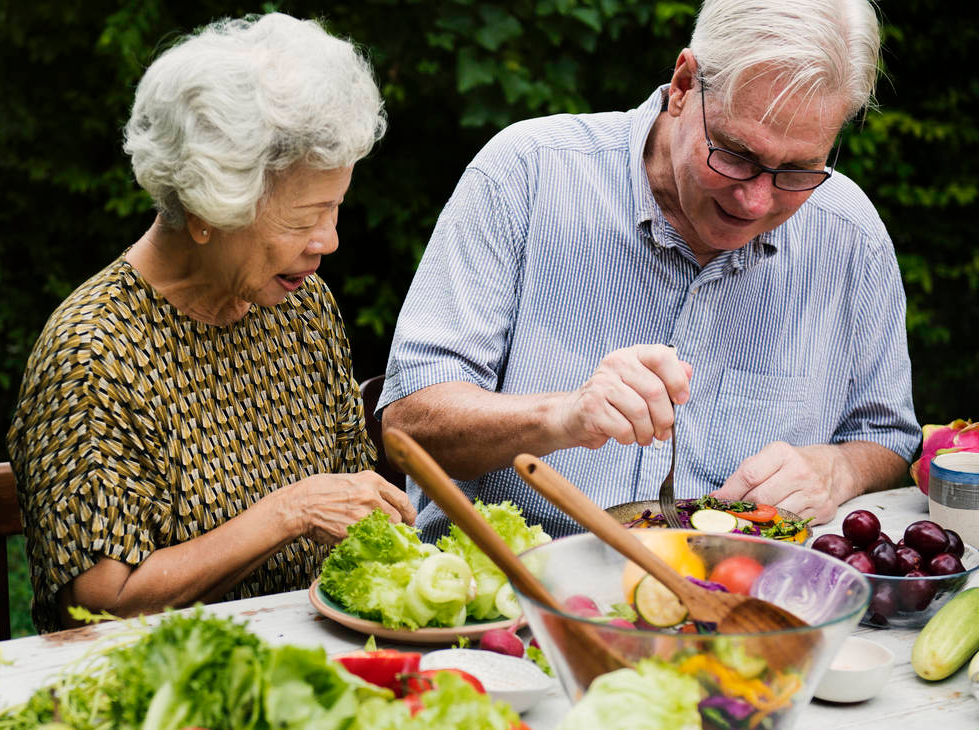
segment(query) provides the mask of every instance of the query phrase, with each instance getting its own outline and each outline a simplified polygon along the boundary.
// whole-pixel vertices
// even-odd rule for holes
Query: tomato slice
[[[418,672],[422,654],[417,652],[403,652],[395,650],[377,650],[375,651],[355,651],[334,658],[348,670],[348,671],[370,683],[392,690],[397,697],[401,697],[402,685],[398,675]]]
[[[775,506],[764,504],[756,504],[756,508],[750,511],[738,512],[728,510],[728,512],[736,517],[740,517],[756,523],[763,523],[772,521],[778,514]]]
[[[416,715],[416,714],[425,708],[420,695],[416,694],[411,694],[404,697],[402,700],[408,707],[412,716]]]
[[[479,679],[473,675],[463,670],[455,668],[444,668],[442,669],[432,669],[408,673],[400,677],[404,696],[421,694],[437,686],[436,678],[439,673],[447,672],[455,674],[473,686],[479,692],[485,695],[485,688]]]

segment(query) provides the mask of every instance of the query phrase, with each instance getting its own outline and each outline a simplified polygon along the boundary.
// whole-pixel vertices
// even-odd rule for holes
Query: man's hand
[[[719,499],[745,500],[774,505],[793,512],[804,518],[813,517],[813,524],[822,524],[832,520],[839,505],[858,494],[897,486],[907,467],[907,462],[886,448],[870,442],[852,442],[833,445],[819,445],[795,447],[783,442],[772,442],[757,453],[743,460],[737,469],[719,490],[711,494]]]
[[[654,439],[665,440],[670,437],[673,423],[673,403],[681,404],[689,400],[692,366],[678,359],[674,349],[663,345],[642,344],[617,350],[607,355],[587,381],[577,389],[563,396],[556,410],[559,427],[565,434],[567,443],[596,449],[612,438],[622,444],[637,443],[648,446]]]

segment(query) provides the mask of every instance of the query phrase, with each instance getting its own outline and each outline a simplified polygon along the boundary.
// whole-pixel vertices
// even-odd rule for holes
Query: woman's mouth
[[[299,289],[303,284],[309,273],[301,273],[299,274],[283,274],[274,276],[276,280],[287,292],[293,292]]]

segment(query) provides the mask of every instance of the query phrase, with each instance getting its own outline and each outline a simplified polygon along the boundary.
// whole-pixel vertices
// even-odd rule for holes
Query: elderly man
[[[822,522],[832,518],[839,503],[862,492],[894,486],[905,472],[920,437],[911,402],[903,288],[891,241],[871,203],[853,182],[835,170],[840,128],[871,101],[879,60],[879,21],[867,0],[759,0],[708,0],[701,9],[690,45],[678,55],[672,79],[631,112],[557,116],[520,122],[499,133],[470,163],[439,220],[398,320],[381,401],[384,427],[402,427],[429,450],[471,498],[512,499],[555,536],[581,529],[531,491],[508,466],[520,451],[548,456],[546,460],[602,505],[653,498],[670,465],[670,449],[656,448],[675,433],[678,440],[677,497],[716,496],[775,504]],[[414,485],[408,485],[426,538],[445,530],[445,517]]]

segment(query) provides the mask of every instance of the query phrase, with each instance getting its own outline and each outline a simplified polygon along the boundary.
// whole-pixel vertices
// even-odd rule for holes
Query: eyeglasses
[[[704,82],[701,77],[700,84],[705,139],[709,150],[707,163],[710,168],[723,176],[734,180],[745,181],[753,179],[763,173],[770,173],[773,177],[773,183],[776,188],[787,191],[798,192],[815,189],[829,178],[835,168],[840,149],[837,144],[832,164],[822,170],[790,169],[775,169],[767,167],[743,155],[713,145],[707,131],[705,104]]]

